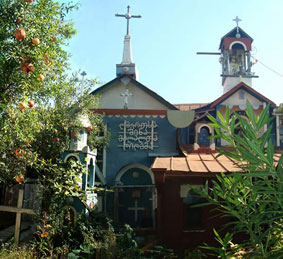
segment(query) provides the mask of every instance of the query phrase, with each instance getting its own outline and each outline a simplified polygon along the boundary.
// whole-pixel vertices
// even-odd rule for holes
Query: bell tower
[[[237,16],[234,20],[232,20],[236,22],[236,27],[229,32],[221,38],[220,46],[219,48],[221,53],[220,62],[222,65],[222,79],[223,93],[227,92],[239,83],[243,82],[252,87],[252,78],[257,77],[251,70],[252,63],[251,62],[251,52],[253,39],[245,32],[238,25],[241,20]]]

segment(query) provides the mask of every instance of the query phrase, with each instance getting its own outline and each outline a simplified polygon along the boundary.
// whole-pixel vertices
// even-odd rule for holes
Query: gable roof
[[[215,108],[216,106],[224,101],[233,94],[240,89],[246,90],[249,93],[262,101],[264,101],[268,103],[273,107],[277,106],[276,105],[276,104],[258,92],[243,82],[240,83],[227,92],[214,101],[208,105],[211,108]]]
[[[117,82],[121,82],[120,79],[124,77],[128,77],[129,78],[131,83],[132,83],[143,91],[145,92],[158,101],[167,107],[172,110],[179,110],[174,105],[167,101],[162,97],[150,89],[139,82],[133,78],[129,76],[125,75],[122,75],[117,77],[105,84],[91,92],[91,94],[102,94],[112,87],[115,87],[115,85]]]
[[[236,38],[237,31],[237,27],[234,28],[222,37],[221,40],[219,48],[220,50],[223,46],[224,38]],[[239,34],[241,35],[241,38],[249,38],[253,43],[253,38],[249,36],[246,32],[239,27],[238,26],[239,30]]]

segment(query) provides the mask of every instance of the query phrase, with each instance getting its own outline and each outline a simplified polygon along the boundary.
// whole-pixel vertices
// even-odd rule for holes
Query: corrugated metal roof
[[[212,154],[189,154],[185,157],[157,157],[151,167],[152,170],[157,169],[163,169],[169,172],[174,172],[174,171],[190,173],[218,173],[222,172],[225,173],[234,172],[238,172],[243,171],[237,167],[234,161],[230,158],[224,155],[217,157],[217,153]],[[274,154],[274,161],[277,162],[280,158],[281,154]]]

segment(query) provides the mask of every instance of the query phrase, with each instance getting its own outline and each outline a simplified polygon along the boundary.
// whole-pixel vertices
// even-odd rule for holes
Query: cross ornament
[[[24,214],[35,215],[36,213],[34,210],[28,209],[23,208],[24,191],[24,187],[21,187],[19,190],[17,205],[17,207],[5,206],[0,206],[0,211],[17,213],[16,214],[16,220],[14,236],[15,236],[15,243],[17,247],[19,244],[20,239],[21,221],[21,215]]]
[[[124,103],[124,109],[128,109],[128,98],[131,96],[133,96],[132,92],[131,94],[128,88],[127,90],[126,88],[125,92],[124,92],[120,94],[123,98],[124,96],[124,101],[125,105]]]
[[[134,202],[134,207],[129,207],[128,210],[130,210],[134,211],[135,217],[135,222],[139,221],[138,220],[138,211],[143,211],[146,209],[143,207],[138,207],[138,201],[136,198]]]
[[[242,21],[237,15],[236,18],[232,20],[236,22],[237,30],[237,34],[239,34],[239,22]]]
[[[123,17],[127,19],[127,35],[129,35],[129,20],[132,18],[140,18],[143,16],[139,15],[134,15],[130,14],[129,10],[130,8],[130,6],[127,6],[127,13],[125,15],[119,14],[118,13],[114,15],[117,17]]]

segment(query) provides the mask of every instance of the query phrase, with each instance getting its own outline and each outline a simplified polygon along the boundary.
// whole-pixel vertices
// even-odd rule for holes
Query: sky
[[[71,40],[67,49],[71,54],[71,67],[73,71],[81,70],[87,72],[87,78],[97,78],[100,83],[96,87],[108,82],[116,77],[116,65],[122,62],[123,42],[126,31],[126,18],[114,17],[116,13],[123,14],[127,13],[127,6],[131,5],[130,13],[134,15],[141,15],[142,19],[130,19],[130,33],[132,40],[132,46],[133,60],[138,69],[140,82],[173,104],[188,103],[205,103],[213,101],[223,94],[223,89],[221,83],[221,67],[218,56],[197,55],[196,52],[218,52],[221,37],[227,33],[237,25],[233,20],[237,16],[242,20],[238,25],[254,39],[252,55],[259,61],[252,67],[252,71],[260,77],[253,79],[252,87],[259,92],[277,104],[283,103],[283,35],[282,31],[283,21],[283,0],[147,0],[80,0],[80,6],[78,10],[71,14],[77,33]]]

